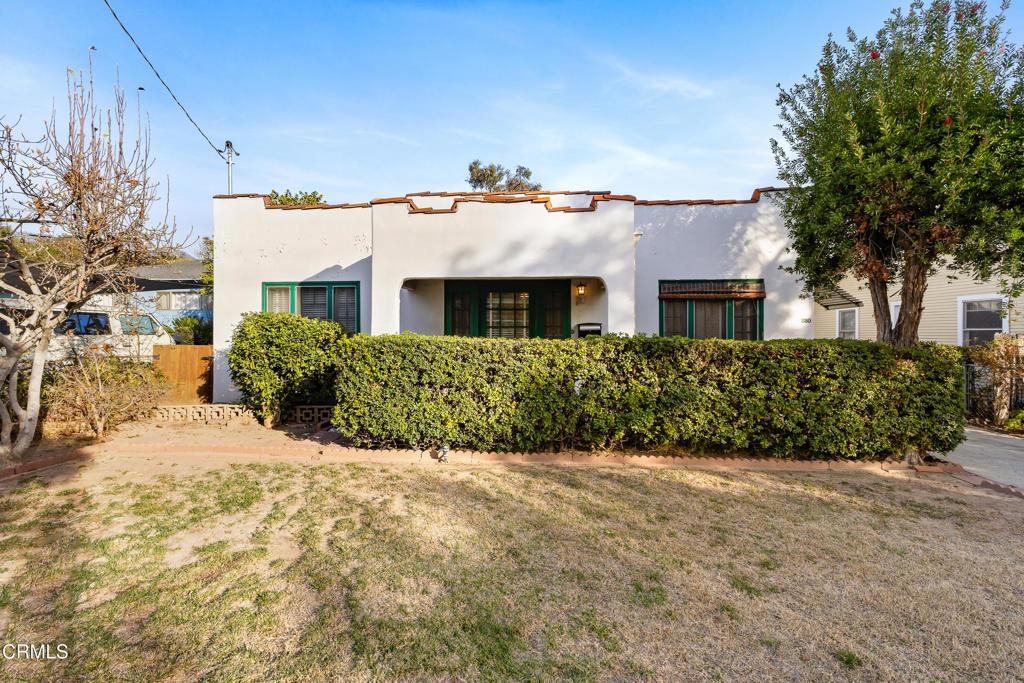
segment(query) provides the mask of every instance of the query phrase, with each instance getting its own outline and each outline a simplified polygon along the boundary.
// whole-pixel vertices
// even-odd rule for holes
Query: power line
[[[125,34],[127,35],[139,53],[168,92],[172,98],[200,134],[217,154],[223,159],[224,157],[223,151],[216,146],[193,118],[185,107],[179,100],[169,86],[164,80],[156,68],[144,52],[139,44],[118,16],[108,0],[102,0]]]

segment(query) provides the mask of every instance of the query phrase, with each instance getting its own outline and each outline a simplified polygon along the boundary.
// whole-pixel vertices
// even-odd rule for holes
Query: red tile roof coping
[[[455,213],[460,203],[474,202],[489,203],[526,203],[541,204],[550,212],[574,213],[595,211],[598,202],[611,201],[628,201],[640,206],[683,205],[725,205],[758,203],[763,193],[783,191],[788,188],[764,187],[754,189],[750,199],[730,200],[699,199],[657,200],[637,200],[635,196],[613,194],[609,192],[571,191],[487,192],[426,192],[410,193],[403,196],[374,199],[366,203],[296,205],[277,205],[270,202],[269,194],[228,194],[214,195],[213,199],[262,198],[266,209],[299,210],[369,208],[373,205],[394,204],[407,204],[410,214],[442,214]],[[554,195],[588,195],[592,198],[588,207],[554,206],[550,198]],[[455,197],[450,208],[421,207],[416,204],[414,197]]]
[[[720,205],[743,204],[750,204],[759,202],[762,194],[772,192],[786,191],[788,188],[783,187],[770,187],[755,188],[750,199],[730,200],[701,199],[691,200],[686,199],[672,200],[636,200],[635,205]]]

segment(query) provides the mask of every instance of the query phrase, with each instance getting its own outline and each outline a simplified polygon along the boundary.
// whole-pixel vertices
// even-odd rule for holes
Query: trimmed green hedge
[[[333,323],[284,314],[246,315],[236,330],[228,357],[233,381],[262,418],[272,417],[283,407],[337,402],[334,423],[346,440],[356,445],[410,447],[449,446],[499,451],[628,446],[647,449],[670,444],[703,451],[734,451],[790,457],[873,459],[902,454],[909,448],[947,452],[964,438],[961,350],[929,343],[905,350],[874,343],[836,340],[750,342],[647,337],[570,340],[500,340],[416,336],[347,336]]]
[[[246,401],[261,419],[273,418],[281,408],[297,405],[329,405],[334,402],[335,362],[339,349],[338,344],[345,336],[341,327],[333,322],[302,317],[286,313],[259,313],[245,315],[233,334],[231,348],[227,356],[232,380],[242,393]]]
[[[874,343],[832,340],[749,342],[638,337],[573,340],[497,340],[403,335],[348,338],[338,345],[336,428],[354,445],[424,447],[448,443],[451,447],[502,451],[627,446],[650,448],[671,444],[697,450],[750,452],[785,457],[872,459],[902,454],[908,449],[948,451],[963,439],[962,372],[960,349],[929,344],[905,350]]]

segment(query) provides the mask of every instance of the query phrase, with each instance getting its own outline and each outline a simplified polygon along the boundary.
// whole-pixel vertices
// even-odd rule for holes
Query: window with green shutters
[[[356,333],[360,332],[360,291],[358,282],[265,282],[262,286],[262,310],[266,312],[294,313],[306,317],[335,321],[344,327],[347,332]]]
[[[763,318],[765,293],[763,279],[743,280],[659,280],[659,332],[661,336],[682,336],[699,339],[716,338],[750,340],[763,339]]]

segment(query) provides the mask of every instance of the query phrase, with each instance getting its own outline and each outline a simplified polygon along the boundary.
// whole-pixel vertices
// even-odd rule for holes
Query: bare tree
[[[50,341],[58,325],[98,293],[130,290],[130,269],[164,259],[176,251],[174,228],[165,218],[152,222],[150,212],[157,199],[157,185],[150,181],[149,135],[140,118],[133,136],[125,124],[125,95],[117,85],[113,109],[101,108],[95,104],[91,65],[88,74],[68,76],[68,118],[66,130],[58,124],[56,111],[45,124],[41,139],[31,141],[19,132],[19,121],[9,124],[0,118],[0,221],[8,225],[0,233],[0,290],[8,297],[0,315],[0,461],[18,457],[29,448],[38,424],[41,386]],[[39,249],[39,242],[50,239],[61,247]],[[35,226],[38,233],[27,233],[27,226]]]

